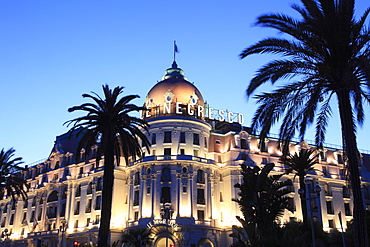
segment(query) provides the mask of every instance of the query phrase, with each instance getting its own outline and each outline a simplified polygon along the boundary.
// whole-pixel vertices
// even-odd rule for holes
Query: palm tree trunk
[[[113,185],[114,177],[114,153],[113,140],[109,139],[109,140],[106,146],[106,149],[104,153],[104,168],[103,183],[102,198],[101,219],[99,231],[98,242],[98,247],[104,247],[108,246],[109,237],[110,231],[111,209],[112,205]]]
[[[355,246],[363,247],[367,247],[368,240],[366,224],[365,217],[365,212],[361,190],[361,185],[359,169],[359,163],[360,159],[357,144],[355,130],[355,126],[353,116],[352,109],[349,92],[343,89],[337,93],[339,110],[343,137],[343,145],[346,156],[348,160],[348,166],[347,164],[354,201],[353,205],[354,205],[353,213],[354,217],[353,227],[354,231],[353,231]]]
[[[309,229],[308,228],[307,226],[308,222],[308,215],[307,208],[306,195],[307,193],[305,184],[304,180],[305,176],[303,175],[299,175],[299,178],[300,190],[303,191],[302,195],[300,195],[302,212],[303,221],[305,228]]]

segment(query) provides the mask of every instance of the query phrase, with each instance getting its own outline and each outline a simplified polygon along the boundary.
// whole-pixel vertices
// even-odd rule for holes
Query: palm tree
[[[12,198],[13,202],[15,201],[15,196],[21,196],[24,201],[27,197],[27,194],[24,188],[27,188],[27,184],[25,180],[21,177],[20,173],[26,169],[19,166],[23,163],[23,162],[21,157],[13,158],[15,151],[13,148],[8,149],[6,152],[3,148],[0,152],[0,199],[6,194]]]
[[[292,172],[298,177],[299,181],[300,190],[303,191],[302,198],[306,198],[306,188],[304,180],[306,176],[310,171],[314,171],[314,165],[318,163],[318,158],[319,154],[314,154],[317,151],[304,148],[301,148],[299,152],[292,154],[285,155],[280,158],[279,162],[289,167],[285,170],[289,173]],[[306,202],[301,198],[301,203],[303,219],[304,224],[307,225],[308,219],[308,215]]]
[[[285,152],[292,137],[297,130],[302,140],[307,126],[316,121],[316,130],[315,139],[318,147],[322,147],[325,139],[326,129],[331,112],[330,102],[333,97],[337,99],[342,130],[343,147],[347,160],[354,200],[354,220],[355,238],[357,246],[367,246],[366,224],[364,220],[364,211],[359,174],[359,156],[356,139],[356,123],[362,124],[364,120],[363,102],[370,102],[369,88],[370,84],[370,31],[364,24],[370,12],[369,7],[357,21],[354,16],[354,0],[301,0],[304,6],[292,5],[293,9],[301,15],[301,19],[297,20],[289,16],[281,14],[269,14],[260,16],[255,25],[273,28],[286,35],[287,38],[266,38],[247,48],[239,56],[244,58],[253,54],[278,54],[284,57],[269,62],[258,70],[257,74],[251,81],[246,91],[249,96],[261,85],[268,81],[274,84],[278,81],[295,78],[297,80],[287,83],[270,93],[263,93],[256,96],[259,106],[252,121],[252,127],[255,132],[260,131],[260,136],[262,140],[267,136],[272,126],[278,121],[282,120],[279,134]]]
[[[268,241],[276,243],[278,242],[277,233],[279,227],[277,223],[279,219],[283,216],[285,209],[292,211],[294,210],[288,201],[288,194],[292,191],[287,187],[292,185],[292,180],[280,181],[278,180],[285,174],[273,175],[268,176],[274,166],[274,163],[269,163],[262,168],[262,169],[257,166],[249,167],[244,164],[241,164],[243,180],[243,183],[234,185],[234,187],[240,190],[238,193],[239,198],[231,199],[239,204],[243,217],[237,216],[238,221],[241,223],[248,236],[250,244],[253,246],[258,246],[262,241],[262,245],[267,243]],[[239,242],[243,239],[239,237]]]
[[[101,220],[99,231],[98,246],[103,247],[107,246],[108,242],[110,226],[112,199],[112,194],[114,175],[114,159],[116,159],[117,166],[120,162],[120,156],[123,156],[127,164],[129,164],[129,156],[134,158],[142,156],[142,150],[138,140],[141,140],[145,147],[149,150],[149,143],[146,136],[142,131],[148,131],[148,125],[144,120],[128,115],[146,108],[140,107],[130,103],[131,100],[140,97],[136,95],[130,95],[120,98],[119,97],[123,90],[123,87],[117,87],[111,90],[107,84],[103,88],[105,99],[103,99],[95,93],[81,95],[85,98],[93,99],[94,103],[87,103],[67,109],[69,112],[80,111],[84,111],[86,115],[67,121],[67,126],[72,125],[70,132],[81,136],[76,153],[79,153],[82,148],[86,149],[87,156],[92,146],[98,143],[98,153],[96,161],[98,164],[101,155],[104,155],[104,167],[102,199],[103,202]]]
[[[151,236],[152,233],[150,229],[144,228],[145,229],[140,228],[142,229],[131,229],[124,232],[122,236],[121,241],[123,244],[128,244],[128,246],[133,247],[141,247],[150,246],[153,240]]]

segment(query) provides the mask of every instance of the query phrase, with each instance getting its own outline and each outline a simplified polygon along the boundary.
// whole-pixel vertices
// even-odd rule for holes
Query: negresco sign
[[[200,105],[187,104],[185,108],[183,102],[175,102],[175,107],[171,107],[171,102],[163,102],[163,115],[170,114],[174,114],[182,115],[184,114],[192,116],[196,116],[202,118],[204,117],[211,120],[217,120],[221,122],[226,121],[230,123],[236,122],[242,125],[244,122],[244,115],[241,113],[235,113],[231,111],[225,110],[219,110],[209,107],[206,108]],[[145,116],[146,118],[150,118],[152,116],[151,107],[148,107],[149,111],[146,111]]]

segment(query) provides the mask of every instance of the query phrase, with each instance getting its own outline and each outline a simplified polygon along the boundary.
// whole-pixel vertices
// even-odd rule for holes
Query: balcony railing
[[[215,164],[217,163],[213,160],[195,156],[191,155],[154,155],[150,156],[146,156],[142,158],[139,160],[135,161],[132,165],[140,162],[161,161],[174,160],[195,161],[207,164]]]

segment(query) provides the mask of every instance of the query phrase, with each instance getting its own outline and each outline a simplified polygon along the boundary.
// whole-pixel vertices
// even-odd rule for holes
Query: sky
[[[22,157],[26,165],[49,156],[56,137],[69,130],[63,123],[68,120],[80,116],[80,113],[68,113],[68,108],[85,102],[81,95],[85,93],[95,92],[101,95],[102,85],[107,84],[111,87],[124,86],[124,95],[137,94],[141,98],[133,102],[141,106],[150,89],[161,79],[166,69],[171,66],[173,59],[173,42],[176,40],[179,51],[176,55],[176,60],[188,79],[195,84],[211,107],[245,114],[245,125],[249,126],[256,107],[254,99],[245,97],[245,90],[255,71],[273,57],[258,54],[242,60],[238,56],[243,49],[266,37],[282,35],[273,30],[252,25],[259,15],[269,13],[284,13],[294,16],[298,16],[291,8],[292,3],[298,4],[299,0],[261,0],[257,1],[243,0],[218,1],[204,0],[183,0],[175,1],[153,0],[132,1],[126,0],[109,0],[105,1],[91,0],[26,0],[1,0],[0,5],[0,149],[8,149],[12,147],[16,150],[15,157]],[[358,148],[369,150],[370,108],[366,106],[367,118],[363,127],[358,129]],[[329,125],[326,142],[333,144],[341,144],[341,139],[338,116],[335,111]],[[366,7],[370,5],[367,0],[358,0],[356,7],[358,13],[363,13]],[[269,83],[260,89],[266,91],[273,89]],[[310,140],[314,139],[312,133],[306,137]]]

